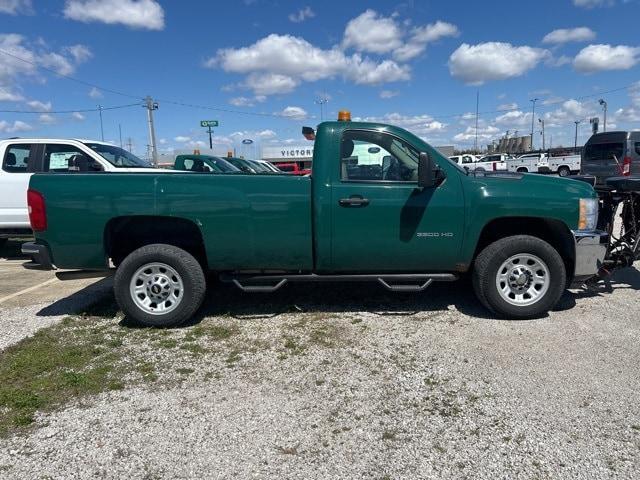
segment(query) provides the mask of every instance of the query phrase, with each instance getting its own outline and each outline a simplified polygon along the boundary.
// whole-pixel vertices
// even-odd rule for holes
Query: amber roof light
[[[351,121],[351,115],[350,111],[346,110],[340,110],[338,114],[338,121]]]

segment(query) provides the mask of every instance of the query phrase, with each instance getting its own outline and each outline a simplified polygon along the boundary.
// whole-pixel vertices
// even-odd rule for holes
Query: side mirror
[[[432,188],[436,185],[435,180],[434,167],[432,159],[430,155],[425,152],[421,152],[419,156],[418,173],[418,186],[422,188]]]
[[[434,163],[430,155],[425,152],[421,152],[419,157],[418,170],[418,186],[421,188],[433,188],[439,185],[445,178],[444,172],[438,167]]]

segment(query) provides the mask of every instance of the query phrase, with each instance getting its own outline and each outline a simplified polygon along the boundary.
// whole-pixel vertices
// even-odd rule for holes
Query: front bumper
[[[29,242],[23,244],[21,248],[22,253],[31,257],[31,261],[24,264],[23,266],[28,269],[35,270],[53,270],[55,269],[52,263],[48,248],[44,245]]]
[[[609,236],[606,232],[598,230],[590,231],[573,231],[575,243],[575,264],[574,275],[572,285],[580,285],[586,280],[596,275],[602,267],[607,250],[609,240]]]

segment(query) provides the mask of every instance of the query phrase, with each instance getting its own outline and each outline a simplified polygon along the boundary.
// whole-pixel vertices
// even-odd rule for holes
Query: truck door
[[[399,137],[379,131],[359,130],[346,130],[341,140],[339,178],[332,186],[332,267],[334,271],[349,272],[417,272],[454,270],[460,248],[464,218],[462,189],[458,175],[453,172],[438,188],[422,189],[417,186],[418,149]]]
[[[29,144],[16,143],[7,145],[2,160],[2,170],[0,174],[0,228],[24,229],[30,228],[27,208],[27,191],[30,177],[33,172],[33,165],[30,169],[30,159],[33,160],[37,146]]]

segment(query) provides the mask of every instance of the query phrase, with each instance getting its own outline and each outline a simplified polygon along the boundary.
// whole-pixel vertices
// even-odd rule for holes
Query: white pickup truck
[[[507,161],[507,167],[509,171],[524,173],[555,173],[562,177],[566,177],[572,174],[580,172],[580,155],[562,156],[553,157],[545,153],[533,153],[520,156],[516,158],[512,158]]]
[[[99,172],[148,171],[151,165],[119,147],[103,142],[72,139],[38,139],[17,138],[0,141],[0,246],[10,237],[30,236],[31,232],[27,207],[27,190],[31,174],[39,172],[66,172],[70,171],[91,172]]]

